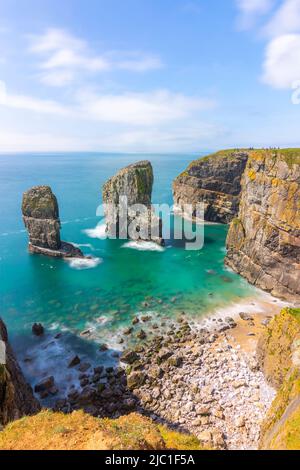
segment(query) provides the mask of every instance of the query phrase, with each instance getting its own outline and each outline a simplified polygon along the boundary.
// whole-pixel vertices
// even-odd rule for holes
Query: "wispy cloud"
[[[238,21],[238,25],[240,29],[247,29],[251,28],[259,17],[266,14],[271,10],[275,3],[275,0],[236,0],[237,6],[239,10],[240,14]]]
[[[0,81],[0,106],[22,110],[30,111],[38,113],[42,113],[60,115],[65,115],[69,113],[66,107],[54,101],[48,100],[44,100],[37,98],[29,96],[17,94],[12,94],[7,91],[6,84],[2,81]]]
[[[8,92],[4,82],[0,82],[0,105],[10,108],[25,110],[37,113],[48,114],[53,114],[58,116],[65,115],[81,120],[100,121],[100,122],[124,124],[138,127],[168,123],[181,120],[191,116],[196,112],[214,108],[217,104],[214,100],[198,97],[192,97],[177,93],[173,93],[167,90],[156,90],[146,93],[100,94],[93,92],[82,90],[76,93],[71,103],[63,104],[53,101],[47,100],[43,100],[30,96],[20,95]]]
[[[45,31],[43,34],[30,37],[30,46],[29,51],[39,57],[40,78],[43,83],[50,86],[65,86],[77,79],[83,74],[92,74],[119,69],[128,70],[134,72],[143,72],[158,69],[163,66],[162,60],[157,55],[138,52],[131,52],[127,53],[106,51],[99,54],[94,53],[89,45],[86,41],[71,34],[67,31],[60,29],[53,28]]]
[[[263,30],[264,34],[275,37],[281,35],[289,33],[295,33],[300,31],[300,0],[284,0],[281,5],[267,24]]]
[[[128,93],[112,95],[96,95],[98,94],[83,91],[78,94],[77,98],[80,104],[80,109],[83,114],[91,118],[101,121],[120,123],[138,126],[144,126],[174,121],[186,118],[196,111],[202,111],[206,109],[210,109],[216,106],[215,101],[198,97],[191,97],[181,94],[173,93],[167,90],[159,90],[146,93]]]

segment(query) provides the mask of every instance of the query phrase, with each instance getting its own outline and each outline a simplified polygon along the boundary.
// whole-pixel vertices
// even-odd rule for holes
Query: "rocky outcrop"
[[[277,394],[262,425],[261,432],[261,441],[260,445],[262,449],[273,450],[300,450],[300,309],[285,309],[272,320],[260,338],[257,352],[260,365],[268,380],[277,390]]]
[[[62,242],[60,236],[60,224],[58,203],[56,198],[49,186],[38,186],[32,188],[24,193],[23,197],[22,208],[23,220],[29,235],[29,252],[60,258],[77,257],[83,257],[81,250],[66,242]]]
[[[241,178],[246,166],[248,155],[248,151],[239,151],[230,150],[226,151],[222,151],[204,158],[192,162],[189,166],[173,183],[173,190],[174,204],[179,207],[185,204],[196,204],[202,202],[204,203],[204,217],[206,221],[222,223],[228,224],[237,215],[239,206],[239,200],[241,188]]]
[[[225,263],[244,277],[251,283],[279,297],[290,300],[300,300],[300,150],[294,149],[286,150],[262,150],[249,152],[248,162],[242,181],[242,193],[239,212],[238,216],[232,220],[227,241],[228,252]]]
[[[150,161],[140,161],[121,170],[104,184],[103,189],[103,202],[105,205],[105,212],[107,231],[110,237],[123,238],[129,238],[137,240],[151,240],[161,244],[163,243],[161,221],[155,214],[151,201],[153,182],[153,170]],[[145,207],[143,208],[129,209],[135,205],[140,205]],[[126,206],[122,204],[124,201],[126,197]]]
[[[26,382],[8,341],[7,330],[2,320],[0,318],[0,341],[2,341],[1,350],[2,352],[6,351],[5,363],[0,362],[0,426],[6,424],[11,421],[18,419],[26,415],[34,414],[40,410],[40,406],[38,402],[34,397],[31,387]]]

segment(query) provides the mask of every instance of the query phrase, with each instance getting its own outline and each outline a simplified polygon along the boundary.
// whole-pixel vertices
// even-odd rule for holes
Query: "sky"
[[[254,146],[300,147],[300,0],[0,0],[0,152],[25,152],[86,151],[109,152],[156,152],[177,153]]]

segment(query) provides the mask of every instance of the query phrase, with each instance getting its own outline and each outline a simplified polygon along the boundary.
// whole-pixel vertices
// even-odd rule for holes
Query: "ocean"
[[[123,240],[104,240],[100,238],[103,227],[99,226],[100,218],[96,216],[96,210],[101,201],[101,187],[106,180],[122,167],[140,160],[149,159],[153,165],[155,180],[152,202],[172,204],[172,181],[197,155],[161,155],[68,153],[70,154],[36,154],[0,155],[0,190],[1,208],[0,231],[0,256],[1,278],[0,288],[1,310],[0,314],[8,327],[10,339],[28,381],[33,385],[46,375],[54,374],[62,395],[75,378],[75,372],[67,368],[69,359],[76,354],[94,364],[115,364],[118,360],[118,352],[122,347],[120,341],[129,339],[124,334],[124,329],[130,326],[134,317],[143,315],[151,317],[151,322],[141,325],[149,336],[158,332],[156,326],[171,319],[175,319],[184,312],[190,318],[196,321],[205,315],[233,305],[254,296],[257,291],[244,280],[224,267],[226,226],[215,224],[205,224],[205,241],[203,249],[198,251],[186,251],[181,243],[170,240],[165,248],[152,249],[154,245],[130,243]],[[29,254],[27,250],[27,234],[24,229],[21,212],[22,193],[34,185],[50,185],[58,199],[62,226],[62,239],[78,245],[84,253],[93,257],[88,265]],[[47,331],[43,338],[33,337],[31,330],[33,322],[41,322]],[[108,351],[99,351],[99,344],[107,344]],[[84,337],[80,333],[89,329],[89,334]]]

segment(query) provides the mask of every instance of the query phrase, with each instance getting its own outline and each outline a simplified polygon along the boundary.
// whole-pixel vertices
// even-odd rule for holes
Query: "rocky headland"
[[[152,166],[149,161],[141,161],[120,170],[116,175],[111,178],[104,184],[102,192],[105,209],[107,232],[111,236],[140,240],[153,241],[159,244],[163,244],[162,233],[162,226],[160,218],[156,215],[152,206],[151,202],[153,183],[154,179]],[[121,213],[120,204],[125,196],[128,208],[128,216]],[[131,212],[130,207],[135,205],[145,206],[137,211],[134,208]],[[129,227],[132,223],[136,229],[131,233]]]
[[[9,422],[20,418],[26,415],[31,415],[36,413],[41,409],[38,401],[34,396],[31,387],[27,384],[20,368],[8,341],[8,336],[6,326],[0,318],[0,340],[5,344],[5,363],[0,365],[0,429]]]
[[[174,204],[179,208],[185,204],[190,204],[195,205],[200,202],[204,204],[204,217],[206,221],[228,224],[238,214],[241,186],[241,180],[248,158],[248,151],[228,150],[216,153],[192,162],[184,172],[176,178],[173,184],[173,192]]]
[[[29,252],[59,258],[83,258],[84,256],[80,249],[69,243],[61,241],[60,234],[60,228],[59,209],[56,197],[49,186],[36,186],[25,192],[23,196],[22,207],[23,220],[29,235]]]
[[[238,214],[231,223],[228,235],[226,264],[244,277],[251,283],[275,296],[290,300],[300,301],[300,150],[294,149],[284,150],[258,150],[249,152],[248,163],[242,179],[242,185],[241,200]]]

